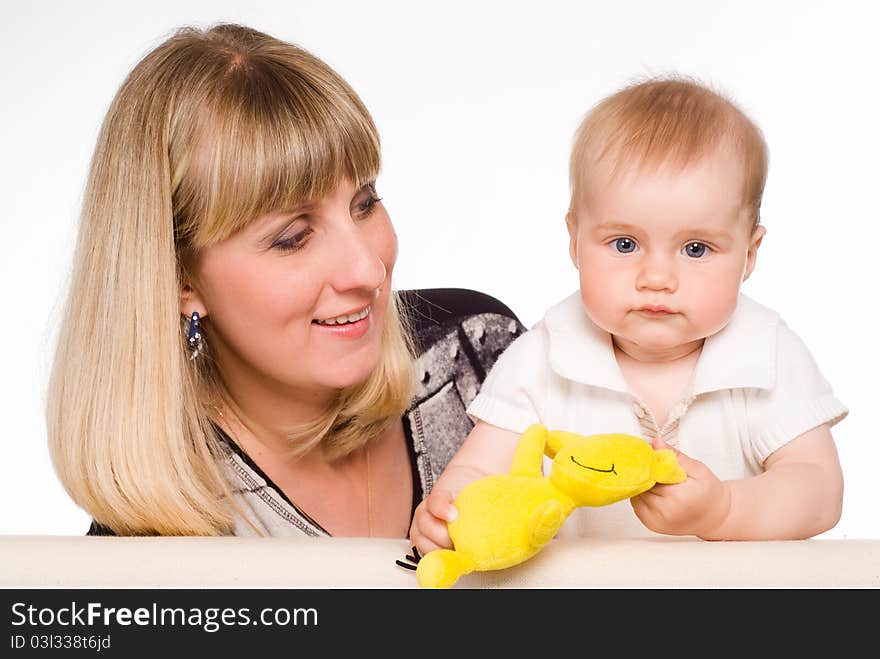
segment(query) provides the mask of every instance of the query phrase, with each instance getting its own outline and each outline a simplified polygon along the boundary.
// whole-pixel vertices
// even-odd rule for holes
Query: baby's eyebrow
[[[720,241],[730,240],[731,236],[731,232],[724,230],[715,230],[702,227],[694,227],[696,228],[683,229],[676,234],[676,238],[684,238],[689,237],[706,238],[711,240]]]
[[[617,222],[601,222],[593,227],[596,232],[616,231],[623,232],[633,232],[641,229],[639,226],[630,224]]]

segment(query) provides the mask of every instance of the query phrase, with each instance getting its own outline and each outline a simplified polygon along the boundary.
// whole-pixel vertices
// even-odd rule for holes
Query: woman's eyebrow
[[[279,229],[283,229],[297,218],[296,217],[313,211],[318,205],[313,202],[305,202],[291,208],[275,210],[264,214],[253,222],[251,226],[253,230],[258,233],[277,233]]]
[[[255,226],[252,227],[253,233],[258,244],[263,247],[271,247],[274,242],[297,220],[301,213],[296,211],[290,212],[285,211],[272,214],[272,218],[263,218],[255,222]]]

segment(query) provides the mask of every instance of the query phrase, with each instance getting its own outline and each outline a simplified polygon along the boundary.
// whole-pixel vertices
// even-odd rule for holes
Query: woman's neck
[[[255,459],[259,456],[290,459],[293,447],[289,437],[289,429],[317,419],[332,405],[337,392],[329,389],[324,391],[297,389],[263,381],[241,378],[225,378],[226,395],[212,406],[219,417],[218,421],[245,451]],[[321,451],[310,451],[319,456]]]

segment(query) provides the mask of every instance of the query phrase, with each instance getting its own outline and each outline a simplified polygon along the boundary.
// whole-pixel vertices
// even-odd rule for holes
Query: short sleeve
[[[777,339],[776,381],[770,390],[755,390],[749,401],[750,437],[757,460],[762,462],[777,449],[810,430],[823,424],[834,425],[843,419],[848,413],[848,409],[835,397],[831,386],[821,373],[813,357],[804,342],[783,322],[779,323]]]
[[[518,337],[500,356],[487,376],[481,390],[466,410],[474,421],[479,420],[521,434],[529,425],[540,422],[549,374],[546,331],[539,325]]]

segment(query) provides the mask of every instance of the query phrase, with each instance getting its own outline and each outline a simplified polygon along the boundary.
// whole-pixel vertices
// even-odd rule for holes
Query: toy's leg
[[[421,558],[417,565],[416,574],[419,585],[423,588],[446,588],[450,587],[463,575],[474,570],[474,563],[456,551],[447,549],[439,549],[430,552]]]
[[[549,542],[559,529],[565,520],[565,514],[561,505],[556,501],[547,501],[538,508],[531,520],[529,528],[529,540],[532,546],[538,548],[542,547]]]

